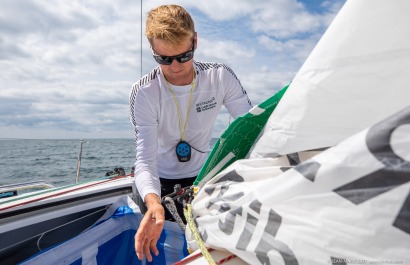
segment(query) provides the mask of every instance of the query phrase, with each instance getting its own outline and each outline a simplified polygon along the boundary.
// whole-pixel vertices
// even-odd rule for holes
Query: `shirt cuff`
[[[149,172],[148,171],[144,171],[139,174],[135,176],[135,183],[139,194],[145,203],[145,196],[150,193],[152,193],[157,194],[160,198],[161,191],[161,187],[160,182],[158,177],[153,175]]]

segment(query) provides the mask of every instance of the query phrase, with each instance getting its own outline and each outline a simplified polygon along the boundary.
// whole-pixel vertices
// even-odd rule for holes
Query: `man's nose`
[[[171,64],[171,66],[170,64],[171,68],[176,69],[180,68],[180,63],[175,59],[174,59]]]

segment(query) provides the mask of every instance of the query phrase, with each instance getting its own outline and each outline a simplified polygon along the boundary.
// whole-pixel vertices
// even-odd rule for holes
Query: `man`
[[[179,184],[183,187],[192,185],[207,157],[207,152],[212,135],[213,124],[223,104],[234,118],[244,114],[252,107],[247,95],[233,71],[224,64],[198,62],[193,60],[194,52],[197,46],[198,40],[193,21],[189,13],[179,5],[164,5],[153,9],[148,14],[146,25],[146,35],[151,46],[153,56],[159,65],[147,75],[134,84],[130,96],[130,118],[135,130],[136,147],[135,182],[140,195],[143,199],[147,209],[135,237],[135,247],[137,255],[140,260],[147,256],[148,262],[152,260],[151,251],[158,256],[156,244],[160,236],[164,223],[164,214],[167,219],[171,217],[161,204],[161,197],[172,192],[175,184]],[[180,215],[182,215],[182,206],[177,203]]]

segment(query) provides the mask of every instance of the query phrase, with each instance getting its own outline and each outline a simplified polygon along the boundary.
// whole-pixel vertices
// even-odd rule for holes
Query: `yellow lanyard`
[[[190,98],[189,97],[188,108],[186,118],[183,131],[182,130],[182,125],[180,113],[179,106],[174,93],[171,88],[170,85],[166,79],[165,79],[167,86],[171,93],[176,106],[179,122],[179,126],[181,138],[181,141],[184,141],[188,119],[191,105],[192,95],[193,90],[195,85],[194,81],[195,73],[195,69],[193,69],[193,79],[191,83]]]

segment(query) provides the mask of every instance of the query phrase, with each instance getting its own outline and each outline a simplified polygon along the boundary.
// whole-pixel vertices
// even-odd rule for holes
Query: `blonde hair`
[[[170,44],[175,47],[180,45],[187,37],[193,38],[195,33],[194,21],[192,19],[189,13],[182,7],[178,5],[162,5],[158,7],[151,10],[148,14],[146,22],[146,31],[145,33],[152,46],[153,39],[160,39]]]

